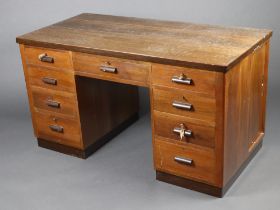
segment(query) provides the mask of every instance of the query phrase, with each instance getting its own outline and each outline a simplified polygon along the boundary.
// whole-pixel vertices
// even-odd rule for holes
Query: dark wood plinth
[[[182,187],[211,195],[217,197],[223,197],[227,191],[245,168],[260,149],[262,146],[262,141],[260,141],[260,142],[255,148],[247,159],[242,165],[239,169],[226,185],[222,188],[203,183],[188,179],[180,177],[174,175],[159,171],[156,171],[156,178],[157,180],[165,182]]]
[[[133,115],[128,119],[119,125],[104,136],[94,143],[85,149],[84,150],[64,145],[54,142],[39,138],[37,138],[38,142],[38,146],[48,149],[49,149],[66,154],[80,158],[86,159],[88,157],[101,147],[112,139],[136,121],[138,120],[138,113],[137,113]]]

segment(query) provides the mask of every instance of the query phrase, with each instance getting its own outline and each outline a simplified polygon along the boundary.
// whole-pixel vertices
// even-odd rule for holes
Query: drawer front
[[[54,67],[66,69],[73,69],[70,53],[69,51],[55,50],[50,49],[46,48],[42,48],[28,47],[29,46],[25,47],[25,51],[26,63],[29,64],[38,65],[48,67]]]
[[[74,92],[75,92],[75,88],[74,73],[69,71],[54,70],[42,68],[41,67],[30,66],[28,69],[29,80],[31,85],[37,86],[50,89],[63,91]]]
[[[78,121],[76,120],[63,118],[59,117],[54,114],[48,114],[37,112],[35,112],[35,119],[37,131],[38,138],[44,138],[42,139],[53,141],[58,143],[76,147],[81,148],[81,143],[80,126]]]
[[[178,115],[197,119],[206,121],[210,124],[214,124],[215,122],[216,104],[215,99],[207,97],[198,93],[191,92],[177,89],[171,89],[165,88],[153,87],[153,109],[163,112],[166,112]]]
[[[75,95],[70,93],[58,91],[50,90],[42,88],[38,88],[33,86],[31,89],[33,98],[33,104],[36,108],[51,111],[57,113],[68,115],[74,117],[78,116],[77,115],[77,105]]]
[[[215,97],[215,77],[216,73],[214,72],[203,70],[194,69],[164,65],[157,64],[153,64],[152,68],[152,72],[151,76],[153,85],[157,85],[169,87],[182,89],[191,91],[207,93],[209,95]]]
[[[154,129],[155,135],[170,139],[177,143],[184,145],[188,145],[193,144],[210,147],[214,148],[215,144],[215,128],[213,127],[193,123],[192,120],[186,118],[165,113],[155,111],[153,116],[154,120]]]
[[[218,179],[215,162],[215,155],[214,150],[210,149],[198,149],[198,148],[182,146],[158,139],[156,139],[154,149],[155,166],[157,170],[165,172],[186,178],[192,179],[194,180],[216,185],[218,184]]]
[[[73,53],[73,58],[74,68],[77,74],[85,73],[92,75],[97,78],[130,84],[134,84],[142,86],[148,86],[149,73],[151,68],[151,66],[149,63],[134,61],[123,59],[114,58],[82,53]]]

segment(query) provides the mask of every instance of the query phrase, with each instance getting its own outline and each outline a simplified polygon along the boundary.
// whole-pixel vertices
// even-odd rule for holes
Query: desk
[[[34,130],[39,146],[83,158],[87,157],[132,123],[138,118],[138,86],[148,87],[150,92],[154,166],[157,179],[163,181],[220,197],[224,194],[256,152],[260,149],[264,135],[268,63],[269,57],[269,42],[272,32],[268,30],[241,28],[232,28],[176,22],[91,14],[82,14],[16,38],[20,48]]]

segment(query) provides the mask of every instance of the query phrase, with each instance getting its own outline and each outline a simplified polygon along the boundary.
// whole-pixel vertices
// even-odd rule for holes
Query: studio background
[[[280,104],[280,22],[280,0],[240,0],[230,1],[218,0],[206,1],[174,0],[170,1],[164,0],[104,0],[100,1],[64,0],[50,0],[46,1],[30,0],[13,0],[5,1],[1,0],[0,5],[0,149],[0,209],[145,209],[203,209],[212,207],[216,209],[224,209],[225,205],[229,209],[273,209],[280,204],[279,198],[280,190],[279,144]],[[16,36],[32,31],[84,12],[191,22],[230,26],[238,26],[273,29],[270,54],[268,95],[267,102],[266,134],[263,148],[246,170],[223,199],[217,199],[198,193],[155,181],[155,175],[152,167],[151,140],[151,131],[149,127],[149,94],[147,89],[140,88],[140,105],[142,118],[134,125],[95,154],[85,161],[66,156],[50,151],[38,148],[33,134],[23,73],[18,46],[15,41]]]

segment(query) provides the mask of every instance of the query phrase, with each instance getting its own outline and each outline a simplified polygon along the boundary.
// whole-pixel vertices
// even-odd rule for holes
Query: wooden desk
[[[268,30],[241,28],[231,28],[175,22],[90,14],[82,14],[77,16],[16,38],[20,48],[35,135],[40,146],[83,158],[87,157],[138,118],[138,86],[146,87],[150,89],[154,167],[159,180],[217,196],[222,196],[256,152],[261,147],[264,134],[268,63],[269,57],[269,42],[272,32]]]

